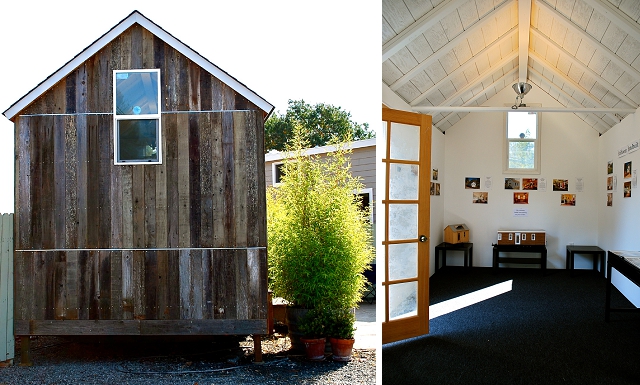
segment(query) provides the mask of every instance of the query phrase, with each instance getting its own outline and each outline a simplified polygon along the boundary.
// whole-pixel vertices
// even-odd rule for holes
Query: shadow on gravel
[[[333,362],[328,353],[324,362],[309,362],[299,353],[290,351],[290,344],[288,338],[276,335],[263,339],[263,363],[253,363],[253,342],[250,337],[128,337],[124,336],[106,337],[32,337],[32,367],[17,366],[0,369],[0,385],[17,384],[218,384],[250,383],[273,384],[323,383],[375,384],[375,350],[355,350],[351,362]],[[20,361],[18,349],[16,355],[16,364]]]

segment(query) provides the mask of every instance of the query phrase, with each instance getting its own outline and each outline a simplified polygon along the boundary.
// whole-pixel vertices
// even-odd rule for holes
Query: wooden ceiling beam
[[[512,5],[509,1],[502,3],[502,4],[480,19],[480,21],[450,41],[427,58],[390,85],[390,88],[395,91],[397,90],[407,83],[421,72],[449,53],[462,42],[467,39],[472,38],[478,33],[478,29],[480,29],[492,21],[492,18],[496,17],[503,9]],[[503,35],[511,35],[517,31],[517,27],[514,27]]]
[[[588,5],[611,21],[611,22],[619,27],[636,40],[640,42],[640,29],[638,24],[627,15],[618,9],[612,6],[608,1],[594,0],[581,0]]]
[[[445,82],[449,81],[456,76],[470,67],[476,65],[477,58],[487,53],[493,47],[502,43],[506,39],[510,38],[512,35],[506,35],[502,38],[497,40],[482,50],[472,59],[468,61],[463,65],[459,67],[437,83],[428,90],[409,103],[411,106],[415,106],[426,98],[434,90],[438,90]],[[503,66],[509,61],[515,59],[518,55],[518,51],[514,51],[506,56],[496,64],[490,67],[494,69]],[[464,88],[468,90],[468,86]]]
[[[447,0],[437,6],[427,13],[388,42],[382,46],[382,63],[383,63],[424,32],[431,28],[442,20],[443,17],[449,14],[465,3],[468,0]]]
[[[608,58],[625,72],[629,73],[631,76],[640,81],[640,71],[637,70],[618,56],[607,47],[583,30],[578,27],[570,20],[565,17],[565,16],[543,1],[537,1],[536,4],[539,8],[543,8],[547,11],[551,13],[557,18],[563,21],[564,24],[573,32],[579,35],[584,39],[585,39],[596,47]],[[573,59],[577,61],[579,59],[575,58]]]
[[[518,23],[519,43],[519,82],[526,82],[527,80],[528,59],[530,35],[531,17],[531,0],[519,0],[518,5],[519,25]]]
[[[584,64],[579,61],[562,47],[548,37],[543,34],[538,30],[532,27],[531,30],[532,35],[557,49],[561,53],[571,58],[572,66],[576,66],[581,70],[587,73],[607,88],[607,90],[616,96],[624,103],[635,108],[639,107],[636,103],[611,84],[600,75]]]

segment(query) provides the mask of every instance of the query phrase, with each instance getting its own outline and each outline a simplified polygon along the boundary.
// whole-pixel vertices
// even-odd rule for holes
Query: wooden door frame
[[[417,126],[421,127],[420,134],[420,167],[424,170],[420,173],[418,200],[418,237],[424,234],[427,238],[426,242],[418,242],[418,315],[389,322],[389,313],[387,302],[389,295],[388,258],[385,257],[385,262],[382,286],[384,293],[384,318],[382,322],[382,344],[426,334],[429,332],[429,317],[428,313],[429,301],[429,274],[430,252],[430,187],[431,147],[431,116],[422,114],[383,108],[382,113],[384,122],[392,122]],[[386,151],[382,157],[383,165],[386,169],[385,188],[385,195],[382,199],[384,211],[384,237],[382,244],[384,248],[385,256],[388,255],[388,245],[396,242],[388,241],[389,231],[389,202],[400,203],[404,202],[397,200],[389,201],[388,179],[390,168],[390,141],[391,137],[387,130],[386,141]],[[402,163],[400,160],[393,163]],[[401,280],[392,282],[401,282]]]

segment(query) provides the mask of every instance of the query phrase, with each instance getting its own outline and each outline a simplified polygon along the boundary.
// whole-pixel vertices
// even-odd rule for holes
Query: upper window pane
[[[147,72],[139,71],[117,71],[115,75],[116,98],[115,105],[117,115],[134,115],[159,114],[159,109],[158,102],[159,98],[158,91],[158,71],[151,71]]]
[[[537,135],[537,112],[525,112],[507,112],[508,139],[536,139]]]

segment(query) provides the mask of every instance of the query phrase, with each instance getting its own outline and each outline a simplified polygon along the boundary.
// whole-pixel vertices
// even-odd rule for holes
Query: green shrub
[[[353,309],[334,309],[330,314],[326,321],[325,330],[327,336],[335,338],[346,339],[353,339],[355,330],[356,330],[355,325],[356,318]]]
[[[282,183],[279,187],[269,187],[267,194],[267,213],[269,276],[269,284],[275,295],[282,297],[295,306],[310,308],[323,306],[330,309],[351,308],[356,306],[361,299],[364,290],[365,280],[362,273],[373,258],[369,214],[360,210],[356,192],[362,189],[362,183],[349,172],[351,167],[348,156],[351,152],[344,144],[335,144],[338,149],[322,159],[316,156],[306,156],[303,152],[307,145],[302,138],[301,129],[298,124],[288,150],[288,159],[284,161]]]

